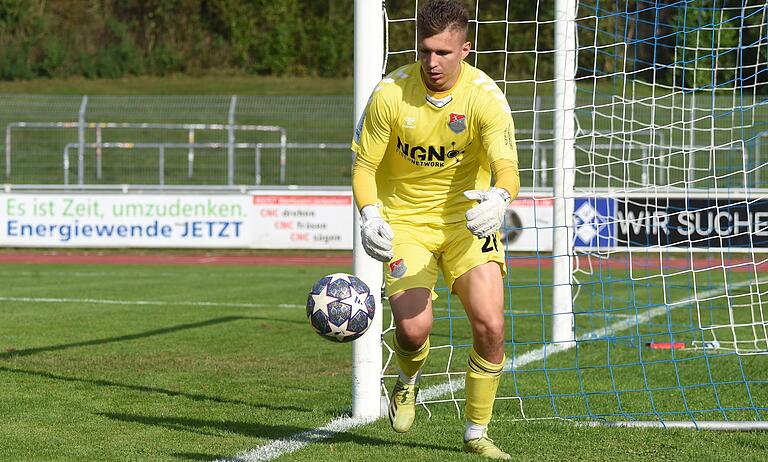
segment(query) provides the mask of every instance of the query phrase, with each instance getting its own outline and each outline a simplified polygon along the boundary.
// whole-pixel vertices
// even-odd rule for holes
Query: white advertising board
[[[317,193],[259,192],[238,194],[131,194],[97,193],[82,194],[40,193],[31,194],[17,193],[0,194],[0,245],[18,247],[153,247],[307,249],[352,249],[352,192]]]
[[[4,194],[0,196],[2,227],[0,231],[0,246],[81,247],[248,247],[251,241],[247,227],[249,200],[241,195],[91,194]]]
[[[311,193],[293,194],[254,194],[252,200],[252,209],[254,226],[253,247],[258,248],[283,249],[353,249],[353,209],[351,192],[330,194]]]
[[[307,249],[350,250],[353,245],[353,202],[351,191],[260,191],[236,194],[195,194],[43,193],[0,193],[0,245],[18,247],[138,247],[199,248]],[[552,200],[519,197],[511,204],[507,214],[507,241],[509,250],[552,250]]]

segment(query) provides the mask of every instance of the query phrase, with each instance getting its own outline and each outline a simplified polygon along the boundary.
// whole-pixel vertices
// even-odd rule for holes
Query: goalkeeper
[[[494,459],[511,459],[486,436],[493,405],[504,362],[504,311],[503,278],[506,273],[503,245],[498,236],[507,206],[519,192],[519,174],[513,122],[506,98],[494,82],[480,70],[464,62],[472,46],[467,40],[468,11],[458,0],[430,0],[417,14],[418,62],[397,69],[377,84],[355,132],[352,148],[356,153],[352,182],[355,199],[361,214],[362,243],[369,256],[386,263],[385,283],[396,325],[395,348],[400,374],[390,399],[389,416],[395,432],[407,432],[413,424],[419,375],[429,350],[429,336],[432,326],[432,303],[438,270],[442,270],[446,285],[460,298],[472,327],[473,345],[467,367],[464,450]]]

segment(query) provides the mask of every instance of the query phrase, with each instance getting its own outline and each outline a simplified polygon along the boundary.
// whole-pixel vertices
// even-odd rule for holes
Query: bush
[[[0,80],[75,76],[114,78],[145,73],[164,75],[169,73],[228,69],[252,73],[276,75],[295,74],[348,76],[352,71],[352,23],[353,0],[186,0],[58,0],[54,2],[39,0],[0,0]]]

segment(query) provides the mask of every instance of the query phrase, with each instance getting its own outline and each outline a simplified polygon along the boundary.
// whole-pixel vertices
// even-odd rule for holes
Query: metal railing
[[[86,135],[79,131],[94,130],[96,142],[79,142],[66,144],[64,155],[68,164],[72,148],[78,148],[78,170],[82,164],[85,149],[96,149],[96,178],[100,180],[102,176],[103,149],[108,148],[124,149],[142,147],[155,149],[178,148],[187,149],[187,178],[191,179],[195,168],[195,149],[227,149],[227,185],[235,184],[234,149],[253,149],[255,156],[255,185],[262,185],[262,153],[269,149],[280,149],[278,185],[286,184],[288,151],[297,149],[348,150],[350,145],[343,143],[288,143],[286,129],[275,125],[242,125],[187,123],[63,122],[12,122],[7,125],[5,133],[6,176],[10,178],[11,170],[13,133],[22,129],[78,129],[78,137],[84,140]],[[699,158],[698,153],[732,151],[737,153],[749,175],[750,184],[761,186],[761,143],[768,138],[768,133],[762,133],[754,138],[754,152],[750,155],[747,151],[748,142],[737,141],[717,146],[698,145],[687,143],[675,145],[666,142],[665,134],[657,131],[652,137],[647,129],[630,132],[629,136],[643,139],[619,139],[612,143],[609,139],[611,134],[598,131],[582,131],[577,134],[576,150],[586,154],[604,151],[629,154],[640,150],[640,157],[627,155],[625,160],[612,158],[618,162],[628,163],[640,167],[635,178],[640,184],[664,184],[670,170],[687,170],[684,174],[688,179],[696,179],[698,170],[694,160]],[[551,168],[547,165],[554,147],[552,142],[554,135],[552,130],[536,127],[532,129],[519,129],[515,131],[519,138],[518,149],[532,153],[530,169],[533,173],[533,187],[545,187],[549,185]],[[103,130],[186,130],[187,143],[159,143],[105,142]],[[280,143],[250,142],[235,142],[234,134],[239,131],[252,131],[271,132],[279,135]],[[200,130],[226,131],[230,135],[227,142],[203,143],[197,141]],[[670,160],[677,155],[683,155],[687,160],[688,166],[672,165]],[[83,184],[85,180],[83,172],[78,171],[78,184]],[[70,176],[65,172],[65,185],[69,184]],[[593,145],[591,141],[604,141]]]
[[[282,145],[271,143],[256,143],[255,173],[255,185],[261,185],[262,176],[261,175],[261,149],[280,148],[281,150],[279,164],[279,184],[284,185],[286,180],[287,154],[287,149],[319,149],[324,150],[326,149],[351,151],[350,144],[336,143],[289,143],[285,145],[284,150]],[[354,154],[352,153],[350,158],[354,159]]]
[[[104,142],[100,143],[86,143],[82,148],[96,149],[96,177],[101,180],[103,149],[158,149],[158,184],[163,185],[165,181],[165,149],[187,149],[192,152],[196,149],[252,149],[254,154],[254,185],[262,185],[262,159],[263,151],[269,149],[280,149],[278,185],[286,184],[288,161],[288,151],[309,149],[350,151],[350,165],[354,158],[349,145],[342,143],[226,143],[219,142],[207,143],[144,143],[122,142]],[[741,143],[719,146],[665,146],[636,143],[626,143],[620,149],[624,152],[640,151],[640,157],[627,161],[640,167],[638,183],[642,185],[657,184],[665,184],[670,154],[666,151],[678,154],[683,152],[687,154],[697,151],[743,151],[744,147]],[[541,142],[536,143],[522,142],[517,144],[520,150],[531,150],[536,153],[532,165],[535,181],[540,186],[546,186],[549,170],[546,166],[547,153],[554,150],[554,144]],[[79,143],[70,143],[65,145],[63,153],[63,169],[64,185],[70,185],[71,151],[77,148],[77,185],[85,185],[85,154]],[[617,150],[617,144],[594,144],[576,145],[578,152],[592,152]],[[191,175],[194,157],[188,156],[187,172]],[[229,163],[235,159],[228,155],[228,173],[235,170]],[[228,175],[227,185],[234,185],[234,176]],[[688,178],[692,179],[696,177],[693,171],[688,171]]]
[[[188,145],[188,177],[192,178],[195,154],[194,149],[198,147],[210,147],[208,143],[195,143],[196,131],[206,130],[217,131],[227,131],[229,140],[221,144],[228,149],[228,157],[233,157],[234,153],[233,149],[237,147],[234,134],[237,131],[250,131],[279,133],[280,139],[281,156],[284,156],[287,143],[287,133],[283,127],[268,125],[202,124],[146,123],[129,123],[107,122],[84,123],[78,122],[13,122],[6,125],[5,140],[6,177],[10,179],[12,160],[12,134],[14,129],[30,128],[69,129],[77,128],[79,132],[78,137],[80,141],[66,145],[74,145],[78,147],[78,154],[81,158],[83,148],[89,147],[96,148],[97,178],[101,178],[101,166],[102,148],[116,144],[130,144],[128,143],[115,143],[103,142],[102,129],[128,129],[167,130],[187,130],[187,143],[180,143]],[[95,129],[96,143],[84,143],[84,133],[79,133],[85,129]],[[228,169],[228,179],[231,184],[234,180],[234,169]]]
[[[69,183],[71,160],[71,150],[77,148],[77,183],[80,187],[85,184],[85,157],[84,148],[97,149],[97,178],[101,178],[101,159],[103,155],[101,149],[158,149],[158,184],[162,186],[165,182],[165,149],[172,149],[254,149],[255,159],[255,172],[254,185],[261,185],[262,180],[261,165],[262,149],[280,149],[279,172],[279,184],[284,185],[286,181],[287,151],[293,149],[345,150],[350,152],[350,144],[332,143],[143,143],[121,142],[107,142],[103,143],[70,143],[66,144],[63,153],[63,169],[64,185],[68,187]],[[234,186],[233,175],[228,175],[228,186]],[[192,171],[191,163],[193,158],[188,158],[188,172]],[[234,156],[228,156],[228,162],[233,162]],[[235,168],[228,166],[228,172],[233,172]]]

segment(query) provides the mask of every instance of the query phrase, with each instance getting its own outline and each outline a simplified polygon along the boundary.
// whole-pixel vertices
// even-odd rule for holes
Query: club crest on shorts
[[[451,113],[448,124],[449,128],[455,133],[458,134],[466,130],[466,116],[461,114]]]

